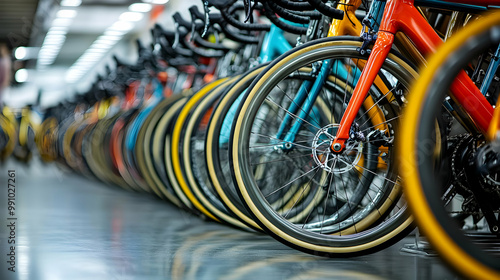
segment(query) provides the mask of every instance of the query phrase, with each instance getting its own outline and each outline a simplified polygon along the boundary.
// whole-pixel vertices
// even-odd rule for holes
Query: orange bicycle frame
[[[349,139],[349,131],[356,116],[368,93],[370,87],[376,78],[381,67],[389,53],[394,42],[395,34],[399,31],[404,32],[413,42],[417,48],[424,56],[435,51],[443,42],[427,21],[423,17],[414,5],[414,0],[387,0],[387,2],[382,20],[373,49],[355,88],[351,99],[341,120],[339,129],[335,138],[331,145],[331,149],[335,152],[341,152],[345,146],[345,142]],[[482,132],[486,132],[493,115],[493,108],[465,72],[461,71],[452,85],[451,90],[457,102],[462,105],[464,109]],[[474,1],[475,5],[490,4],[491,0],[484,1]]]

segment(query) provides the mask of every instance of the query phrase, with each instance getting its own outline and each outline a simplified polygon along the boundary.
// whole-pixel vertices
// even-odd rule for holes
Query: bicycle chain
[[[458,134],[460,135],[450,136],[446,139],[449,141],[458,141],[455,145],[454,143],[453,151],[451,155],[451,170],[453,178],[451,184],[454,189],[458,187],[463,191],[470,195],[469,197],[464,199],[463,206],[463,211],[451,211],[450,214],[459,214],[464,213],[470,215],[483,215],[481,211],[467,211],[467,209],[478,209],[479,207],[477,203],[473,198],[473,192],[461,182],[466,182],[467,178],[465,176],[464,170],[457,166],[459,160],[465,160],[463,159],[459,159],[459,154],[464,148],[463,144],[470,145],[465,141],[475,141],[480,140],[476,137],[472,136],[469,134]],[[488,177],[484,176],[482,179],[483,183],[492,188],[488,188],[488,191],[500,191],[500,185],[496,184],[493,188],[492,182],[488,182]],[[472,150],[466,152],[471,153],[477,153],[477,147],[475,144],[470,147]],[[448,196],[455,196],[458,190],[453,190]],[[500,213],[500,209],[492,212],[494,213]]]
[[[471,134],[458,134],[460,135],[450,136],[446,139],[449,141],[458,141],[458,142],[455,146],[451,155],[451,170],[453,178],[453,179],[451,183],[453,186],[457,186],[461,188],[463,190],[471,194],[473,193],[466,187],[466,186],[461,183],[465,180],[466,180],[465,175],[463,170],[457,170],[457,162],[458,152],[462,149],[459,149],[464,142],[469,139],[470,135]],[[454,195],[456,194],[456,190],[453,194]]]

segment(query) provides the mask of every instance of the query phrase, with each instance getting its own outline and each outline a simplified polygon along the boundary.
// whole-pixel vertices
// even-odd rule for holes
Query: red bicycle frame
[[[335,139],[332,143],[331,148],[334,152],[339,152],[343,150],[348,139],[351,126],[365,99],[381,67],[389,53],[394,42],[395,35],[399,30],[405,33],[413,42],[419,51],[425,56],[436,51],[437,47],[443,43],[442,39],[438,35],[416,8],[413,0],[387,0],[386,6],[375,44],[354,90],[353,95],[347,106],[346,111],[340,122],[339,128]],[[486,132],[493,115],[493,108],[465,72],[461,71],[451,86],[451,90],[455,99],[464,109],[482,132]],[[473,1],[475,5],[488,5],[498,1],[485,0],[479,1]],[[467,2],[467,0],[462,1],[452,1],[455,2]]]

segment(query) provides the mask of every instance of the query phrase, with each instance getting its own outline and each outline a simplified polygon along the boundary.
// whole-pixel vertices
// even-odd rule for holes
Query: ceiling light
[[[158,4],[161,5],[165,4],[170,0],[143,0],[143,2],[154,4]]]
[[[49,42],[64,42],[65,40],[65,36],[55,35],[57,36],[47,36],[44,40],[43,44],[45,44]]]
[[[53,49],[45,49],[41,50],[39,54],[39,58],[53,56],[57,55],[57,54],[59,51],[60,50],[55,48]]]
[[[110,30],[106,30],[104,33],[104,35],[109,36],[107,35],[112,36],[121,36],[125,34],[127,32],[125,31]]]
[[[59,10],[56,15],[59,18],[73,18],[77,15],[77,11],[75,10]]]
[[[66,35],[64,34],[60,34],[48,33],[45,38],[46,39],[65,39],[66,37]]]
[[[161,4],[161,5],[165,4],[170,0],[152,0],[152,2],[150,3],[155,4]]]
[[[132,29],[133,29],[134,25],[133,23],[126,21],[116,21],[110,28],[109,26],[109,30],[124,31],[128,31]]]
[[[70,7],[75,7],[80,6],[82,1],[80,0],[62,0],[61,2],[61,6]]]
[[[69,70],[68,69],[68,74],[71,75],[76,76],[80,76],[80,75],[84,74],[85,70],[86,69],[73,68]]]
[[[43,44],[44,47],[50,47],[52,49],[60,49],[64,42],[64,40],[45,40]]]
[[[144,3],[133,3],[135,4],[131,4],[128,9],[133,12],[148,12],[150,11],[152,7],[150,4]]]
[[[27,50],[26,47],[18,47],[17,49],[16,47],[15,53],[15,57],[17,60],[21,60],[25,58],[26,58],[27,54]]]
[[[143,18],[143,14],[142,13],[134,12],[125,12],[120,15],[119,20],[124,21],[129,21],[134,22],[139,21]]]
[[[41,48],[40,53],[41,54],[42,54],[46,52],[51,52],[56,51],[60,48],[59,47],[52,45],[45,45]]]
[[[71,23],[72,22],[71,19],[67,18],[57,18],[52,22],[52,26],[64,27],[68,27]]]
[[[67,33],[67,31],[59,30],[55,30],[49,29],[49,31],[48,31],[46,36],[57,35],[66,35]]]
[[[38,62],[46,61],[50,61],[53,60],[49,57],[47,56],[41,56],[38,58]]]
[[[24,69],[19,69],[15,74],[15,80],[19,83],[23,83],[27,81],[28,79],[28,72],[27,70],[23,68]]]

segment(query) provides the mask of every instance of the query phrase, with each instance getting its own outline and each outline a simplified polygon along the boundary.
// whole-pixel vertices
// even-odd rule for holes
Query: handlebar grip
[[[341,20],[344,16],[344,12],[343,11],[329,6],[325,4],[320,0],[307,0],[312,6],[320,12],[327,16],[332,18]]]
[[[179,24],[179,26],[186,27],[184,28],[190,29],[191,27],[191,23],[183,19],[179,12],[175,12],[172,17],[174,21],[175,22]]]
[[[235,3],[238,0],[205,0],[203,1],[207,1],[209,5],[213,6],[220,10],[228,7]]]
[[[219,24],[227,38],[237,42],[248,44],[255,44],[259,43],[260,39],[255,37],[243,35],[230,31],[224,24]]]
[[[197,6],[192,5],[189,9],[192,19],[193,17],[202,21],[205,22],[205,14],[199,11]],[[209,18],[210,16],[210,21],[220,21],[222,18],[220,14],[212,13],[210,13]]]
[[[252,31],[269,31],[270,29],[270,25],[264,24],[248,24],[240,22],[233,18],[228,11],[222,10],[221,11],[222,17],[231,25],[238,28],[238,29]]]
[[[316,9],[309,3],[307,2],[296,2],[288,0],[273,0],[276,4],[289,10],[298,11],[304,11],[308,10],[308,11]]]
[[[302,35],[307,33],[307,28],[303,27],[298,27],[287,24],[280,20],[272,11],[267,1],[263,1],[264,9],[264,13],[269,19],[273,23],[278,27],[283,30],[292,33],[296,34],[300,34]]]
[[[194,19],[199,19],[203,21],[205,20],[205,18],[204,14],[199,11],[197,6],[195,4],[188,9],[191,15],[191,17],[194,21]]]
[[[277,14],[281,17],[285,19],[293,22],[298,23],[306,24],[310,22],[310,19],[307,17],[297,15],[290,12],[278,5],[272,1],[269,1],[268,4],[271,9]]]

